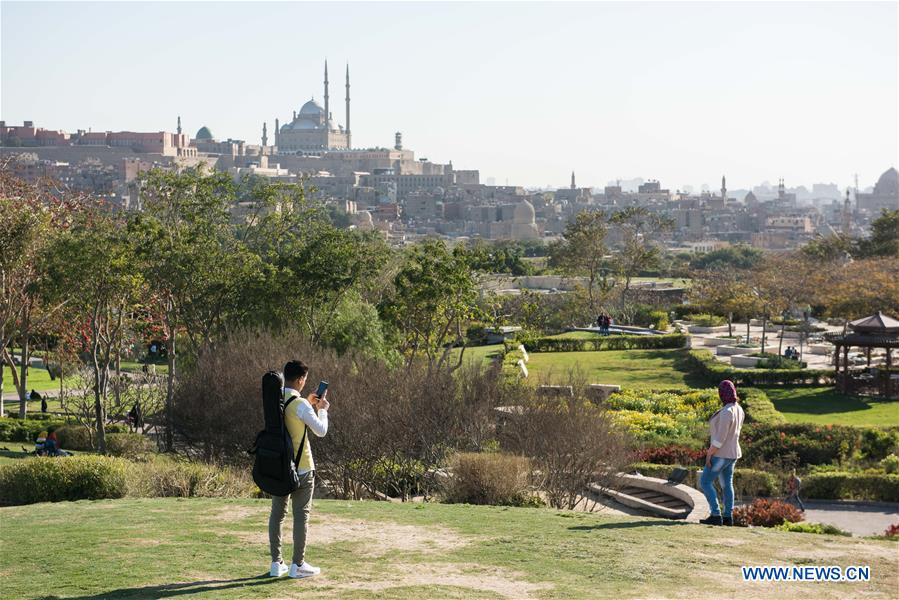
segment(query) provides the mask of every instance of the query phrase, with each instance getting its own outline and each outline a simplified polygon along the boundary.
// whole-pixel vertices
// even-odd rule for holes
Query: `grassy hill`
[[[4,598],[163,598],[187,595],[193,598],[351,597],[356,598],[610,598],[654,597],[707,598],[799,598],[894,597],[897,575],[897,545],[891,542],[738,528],[718,528],[667,521],[536,509],[334,501],[315,501],[307,559],[324,569],[321,577],[300,581],[264,577],[269,565],[266,528],[268,501],[173,498],[44,504],[0,509],[0,595]],[[872,581],[865,583],[743,583],[740,565],[790,565],[870,565]]]
[[[680,349],[665,349],[661,350],[640,350],[581,352],[559,352],[531,353],[527,367],[532,377],[537,380],[547,377],[564,378],[571,369],[578,370],[592,383],[620,384],[624,387],[661,389],[666,388],[674,388],[709,387],[708,383],[688,373],[683,366],[686,350]]]

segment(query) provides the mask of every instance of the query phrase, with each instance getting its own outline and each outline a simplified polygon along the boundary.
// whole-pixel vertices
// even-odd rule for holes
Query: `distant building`
[[[883,209],[895,209],[899,208],[899,174],[895,168],[891,167],[880,176],[871,193],[856,193],[856,208],[858,212],[877,213]]]
[[[294,112],[292,120],[279,128],[276,121],[275,144],[279,152],[316,154],[331,150],[343,150],[351,148],[350,115],[350,86],[348,65],[346,72],[346,95],[345,99],[346,113],[346,127],[334,122],[330,108],[328,72],[326,61],[324,73],[324,108],[312,98],[302,106],[298,112]],[[399,138],[396,144],[398,150],[402,148]]]

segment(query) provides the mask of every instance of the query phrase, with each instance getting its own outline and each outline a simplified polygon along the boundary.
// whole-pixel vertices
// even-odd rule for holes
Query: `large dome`
[[[524,200],[515,206],[513,217],[513,223],[518,224],[534,224],[536,214],[533,206],[528,200]]]
[[[204,126],[198,130],[196,134],[195,139],[200,140],[212,140],[214,139],[213,135],[211,131],[208,127]]]
[[[876,184],[873,192],[878,195],[893,196],[899,194],[899,173],[895,168],[891,167],[881,175]]]
[[[311,120],[302,118],[290,125],[290,129],[301,130],[310,130],[318,128],[318,124]]]
[[[323,107],[318,104],[314,99],[312,99],[305,103],[299,111],[299,115],[305,115],[316,116],[323,115],[324,111]]]

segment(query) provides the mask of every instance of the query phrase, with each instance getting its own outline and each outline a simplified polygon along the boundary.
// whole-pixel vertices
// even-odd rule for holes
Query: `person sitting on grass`
[[[719,386],[719,397],[724,406],[710,418],[710,444],[706,454],[706,461],[700,480],[701,487],[710,505],[710,516],[699,523],[714,525],[733,525],[733,509],[734,499],[733,478],[735,462],[743,455],[739,444],[739,437],[744,418],[744,412],[739,405],[734,382],[725,379]],[[723,515],[719,506],[718,496],[713,484],[716,478],[719,482],[723,493],[724,510]]]

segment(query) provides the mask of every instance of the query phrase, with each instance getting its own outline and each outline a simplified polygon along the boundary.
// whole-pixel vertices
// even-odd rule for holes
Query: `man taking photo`
[[[314,392],[305,400],[300,394],[306,382],[309,368],[301,361],[293,360],[286,363],[284,370],[284,381],[285,423],[294,445],[294,455],[299,457],[296,464],[296,470],[299,477],[299,487],[288,496],[273,496],[269,525],[270,548],[272,561],[270,575],[276,577],[287,574],[292,578],[310,577],[320,573],[320,569],[305,562],[306,540],[314,487],[315,469],[308,431],[322,438],[327,434],[329,403],[325,397],[327,393],[323,393],[321,399]],[[286,516],[288,500],[293,504],[293,550],[292,563],[289,568],[284,564],[281,553],[282,526]]]

